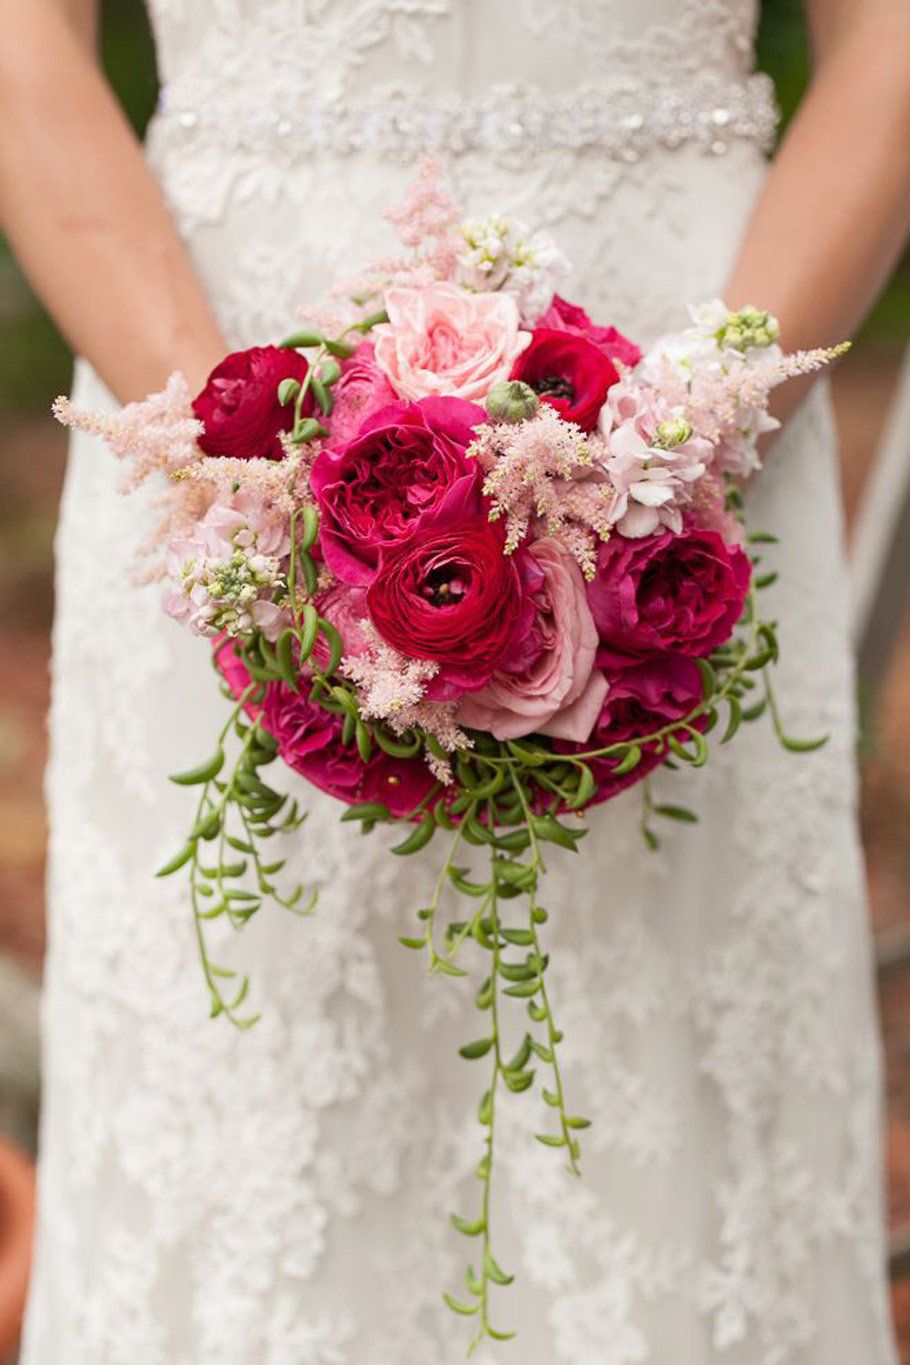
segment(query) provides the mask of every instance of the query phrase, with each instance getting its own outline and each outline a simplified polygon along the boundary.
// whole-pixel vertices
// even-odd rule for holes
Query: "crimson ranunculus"
[[[668,652],[703,658],[728,639],[741,615],[751,576],[751,563],[739,547],[728,545],[715,531],[692,528],[677,535],[666,530],[643,539],[628,539],[616,534],[599,550],[596,577],[588,586],[588,598],[601,641],[598,664]]]
[[[607,695],[592,734],[584,744],[573,744],[557,741],[555,747],[561,753],[583,753],[629,741],[637,741],[684,717],[698,707],[703,698],[703,685],[698,668],[690,658],[668,656],[647,660],[637,665],[619,670],[609,676]],[[597,787],[594,803],[606,801],[647,776],[663,760],[661,745],[644,745],[640,762],[628,773],[617,775],[614,771],[624,755],[588,760]]]
[[[324,792],[348,804],[377,801],[385,804],[393,815],[406,816],[426,797],[435,781],[423,758],[395,759],[376,747],[365,765],[354,744],[342,745],[343,717],[329,713],[308,698],[305,690],[299,694],[283,683],[269,683],[261,706],[246,706],[252,719],[261,716],[263,728],[278,741],[280,756],[288,766]],[[231,641],[225,639],[216,649],[216,662],[236,698],[240,696],[251,680]]]
[[[536,611],[534,595],[543,583],[543,574],[525,550],[508,556],[504,552],[504,531],[482,513],[453,524],[423,529],[402,545],[383,554],[379,570],[368,591],[368,608],[374,625],[385,640],[407,657],[437,662],[439,670],[428,691],[436,699],[448,699],[483,686],[497,669],[527,667],[540,648],[530,639]]]
[[[484,473],[478,462],[465,455],[476,428],[487,416],[478,406],[453,397],[432,397],[415,403],[396,402],[383,408],[365,421],[354,439],[336,450],[323,450],[314,463],[310,482],[322,513],[320,543],[328,567],[347,584],[365,585],[373,581],[382,553],[404,542],[434,518],[452,519],[476,514],[480,509],[480,484]]]
[[[247,459],[259,457],[280,460],[284,454],[278,435],[293,428],[294,405],[281,406],[278,399],[279,384],[288,377],[302,382],[308,371],[307,359],[294,350],[265,346],[230,354],[210,375],[204,388],[193,403],[194,414],[205,426],[197,444],[207,455]],[[313,399],[308,393],[303,406],[304,415],[312,415]]]
[[[594,323],[583,309],[569,302],[558,295],[554,295],[551,305],[537,321],[538,328],[548,328],[565,331],[585,337],[591,341],[611,360],[617,360],[629,367],[634,367],[642,357],[640,349],[613,326],[602,327]]]
[[[531,343],[515,362],[510,378],[525,382],[566,420],[575,423],[584,431],[593,430],[609,389],[620,377],[612,361],[595,342],[582,335],[559,328],[536,328],[532,334]]]

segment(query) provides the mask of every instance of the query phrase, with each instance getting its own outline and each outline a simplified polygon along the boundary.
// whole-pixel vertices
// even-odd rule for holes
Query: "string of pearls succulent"
[[[362,154],[408,162],[420,151],[451,157],[477,152],[514,162],[516,156],[531,159],[553,151],[582,151],[632,163],[655,149],[692,145],[709,154],[722,155],[735,141],[746,140],[768,149],[776,129],[777,113],[771,81],[762,74],[734,80],[707,73],[700,81],[677,87],[638,76],[625,87],[586,86],[564,94],[549,94],[518,84],[496,86],[480,96],[428,95],[409,89],[385,88],[364,101],[314,100],[304,94],[262,99],[261,91],[219,87],[187,77],[170,84],[162,93],[156,118],[158,128],[184,140],[293,163],[314,157]]]

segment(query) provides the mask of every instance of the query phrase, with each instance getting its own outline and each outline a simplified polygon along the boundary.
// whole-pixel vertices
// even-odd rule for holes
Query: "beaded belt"
[[[179,80],[162,90],[155,125],[190,144],[216,145],[228,151],[288,161],[363,153],[389,160],[409,161],[419,152],[433,152],[445,158],[478,153],[515,163],[516,157],[531,160],[546,152],[578,151],[633,163],[655,149],[692,145],[709,154],[722,155],[736,141],[745,140],[769,149],[777,126],[777,110],[770,78],[760,74],[731,82],[713,75],[679,88],[644,79],[611,89],[589,86],[565,95],[540,94],[526,86],[498,86],[479,97],[427,96],[413,91],[385,90],[359,102],[284,97],[270,103],[241,91],[207,90],[191,80]]]

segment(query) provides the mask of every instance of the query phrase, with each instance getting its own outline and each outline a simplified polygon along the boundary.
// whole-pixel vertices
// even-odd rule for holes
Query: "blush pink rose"
[[[480,402],[495,384],[508,378],[515,360],[530,342],[530,334],[521,330],[518,305],[511,295],[503,293],[472,293],[444,281],[424,287],[391,287],[385,298],[389,322],[373,329],[376,362],[400,397],[413,401],[432,395],[453,396]]]
[[[376,364],[374,346],[368,341],[358,347],[356,353],[342,365],[342,375],[333,389],[334,405],[330,422],[330,436],[332,445],[337,446],[348,442],[356,436],[362,424],[370,415],[394,402],[396,395],[383,371]]]
[[[551,539],[543,539],[531,545],[528,552],[542,571],[545,579],[536,596],[537,612],[534,629],[540,648],[537,658],[520,672],[498,671],[482,689],[465,695],[459,703],[458,718],[462,725],[489,732],[499,740],[514,739],[535,732],[571,741],[585,742],[600,712],[608,688],[602,673],[593,667],[599,638],[586,598],[585,585],[577,564]]]

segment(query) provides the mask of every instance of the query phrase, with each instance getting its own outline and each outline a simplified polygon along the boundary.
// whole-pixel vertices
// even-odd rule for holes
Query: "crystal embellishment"
[[[514,162],[516,157],[534,160],[543,154],[568,150],[631,162],[654,150],[692,144],[708,154],[723,154],[733,142],[745,140],[769,149],[777,126],[777,111],[770,79],[758,74],[734,81],[713,78],[679,87],[658,84],[627,90],[588,86],[564,95],[543,94],[523,85],[497,86],[480,97],[429,96],[413,90],[386,89],[363,101],[288,99],[273,105],[234,89],[229,97],[189,81],[174,83],[163,90],[155,123],[160,132],[178,128],[180,136],[236,152],[293,163],[325,156],[365,154],[395,161],[409,161],[423,151],[449,158],[477,153]]]

